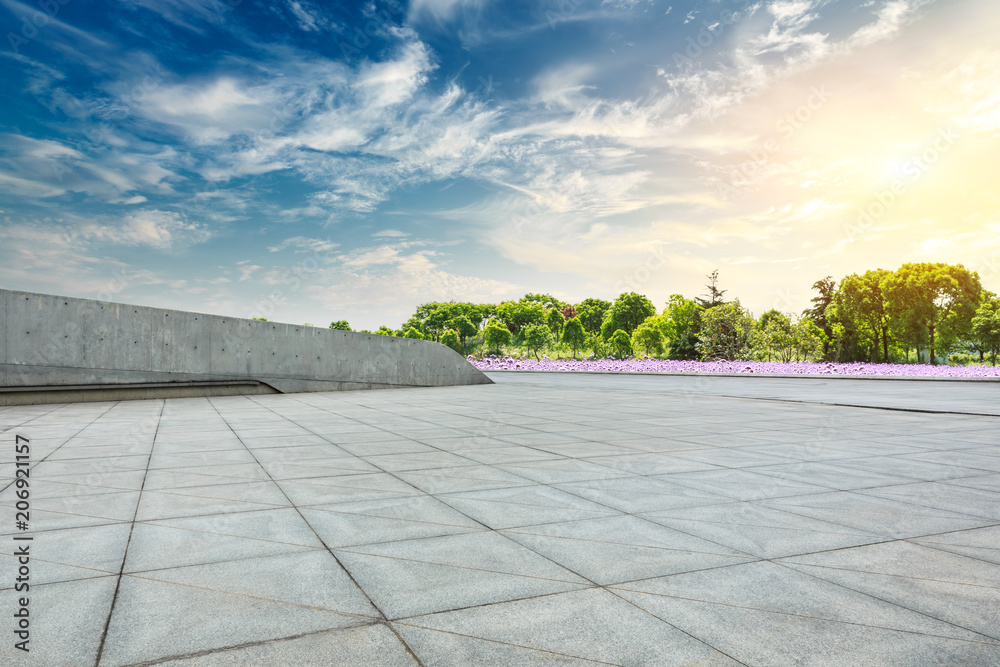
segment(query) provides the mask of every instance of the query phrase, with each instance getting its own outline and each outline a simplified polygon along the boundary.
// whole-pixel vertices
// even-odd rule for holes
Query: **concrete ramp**
[[[431,342],[108,302],[0,289],[0,405],[137,398],[276,393],[362,389],[489,384],[491,380],[448,347]]]

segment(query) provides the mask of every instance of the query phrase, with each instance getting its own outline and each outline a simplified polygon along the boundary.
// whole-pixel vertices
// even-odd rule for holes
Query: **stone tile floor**
[[[2,665],[588,665],[999,665],[1000,650],[1000,383],[966,383],[744,378],[693,378],[495,373],[493,386],[118,402],[0,408],[1,494]],[[15,488],[11,485],[14,438],[18,433],[31,441],[31,653],[13,650]]]

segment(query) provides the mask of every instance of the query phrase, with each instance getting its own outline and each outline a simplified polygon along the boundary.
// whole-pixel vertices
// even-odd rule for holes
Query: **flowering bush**
[[[531,359],[517,359],[509,357],[487,357],[480,359],[469,357],[469,361],[480,370],[517,370],[571,372],[629,372],[652,373],[743,373],[766,374],[811,374],[861,376],[963,377],[983,377],[1000,378],[1000,367],[980,366],[915,365],[856,363],[727,361],[713,361],[709,362],[650,359],[612,359],[552,360],[546,357],[539,361]]]

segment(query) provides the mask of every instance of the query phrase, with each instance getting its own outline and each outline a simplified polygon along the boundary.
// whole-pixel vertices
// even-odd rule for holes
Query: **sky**
[[[1000,292],[1000,15],[990,0],[415,0],[404,2],[336,3],[313,0],[34,0],[0,0],[0,87],[0,287],[321,326],[344,318],[355,328],[398,327],[422,302],[450,300],[496,302],[540,291],[570,302],[638,291],[662,308],[671,294],[704,295],[705,275],[718,269],[720,287],[757,315],[771,308],[796,313],[809,306],[815,280],[923,260],[960,264],[979,272],[985,287]]]

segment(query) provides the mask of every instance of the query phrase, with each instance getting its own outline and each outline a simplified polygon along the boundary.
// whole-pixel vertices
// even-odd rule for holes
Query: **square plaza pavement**
[[[0,425],[5,486],[1,493],[2,665],[595,665],[999,665],[1000,656],[1000,383],[572,375],[496,373],[491,386],[112,402],[1,408]],[[31,439],[30,654],[14,651],[15,507],[12,455],[16,434]]]

